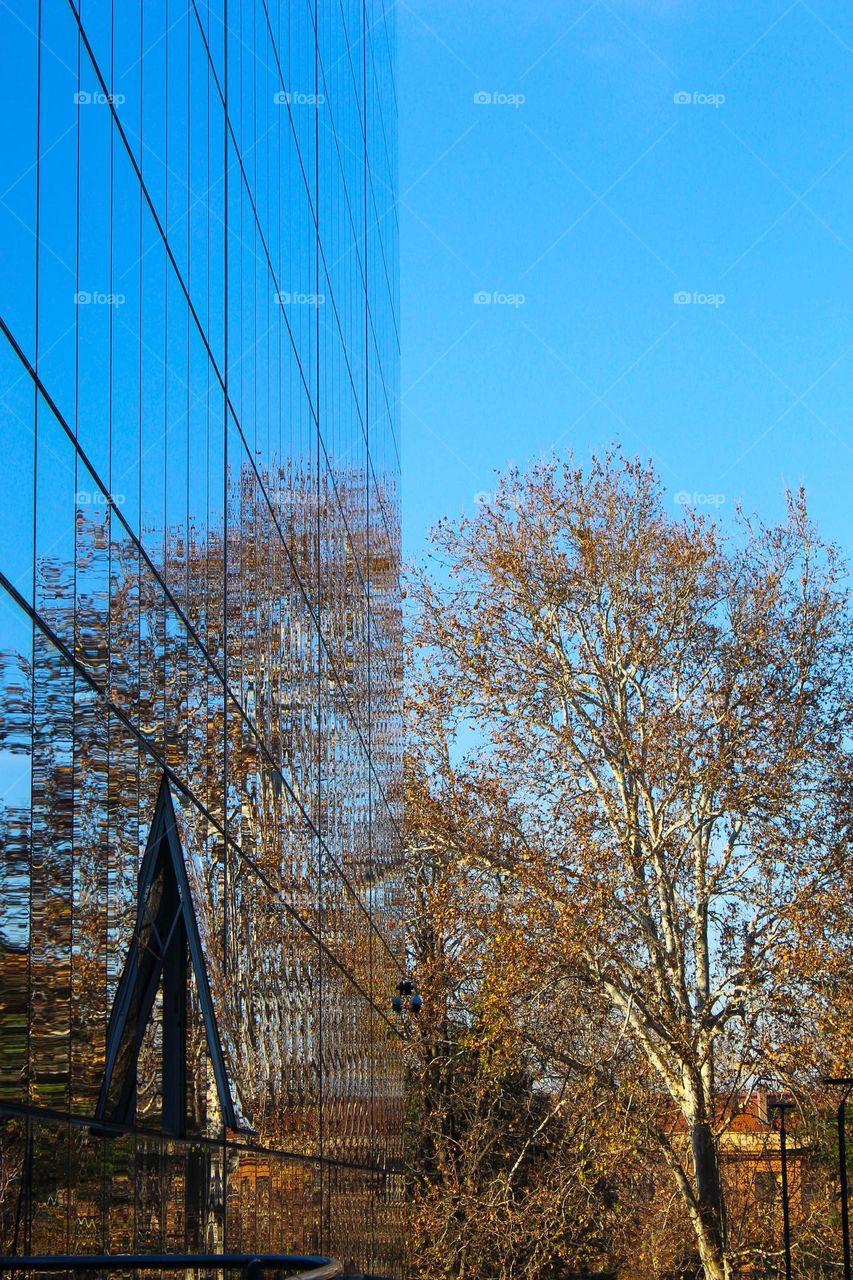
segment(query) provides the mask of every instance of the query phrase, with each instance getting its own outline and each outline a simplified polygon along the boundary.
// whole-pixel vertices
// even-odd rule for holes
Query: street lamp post
[[[789,1201],[787,1167],[786,1114],[795,1109],[794,1102],[780,1101],[769,1104],[769,1110],[777,1110],[780,1114],[780,1139],[784,1246],[786,1280],[792,1280]]]
[[[851,1265],[846,1151],[846,1103],[853,1084],[853,1077],[825,1077],[823,1083],[842,1087],[844,1091],[837,1110],[838,1152],[844,1275],[844,1280],[851,1280]]]

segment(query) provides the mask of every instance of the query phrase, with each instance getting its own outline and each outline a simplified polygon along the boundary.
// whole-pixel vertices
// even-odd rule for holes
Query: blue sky
[[[398,6],[403,369],[402,390],[405,545],[409,556],[422,550],[426,529],[442,514],[473,510],[479,494],[493,489],[495,470],[570,446],[581,458],[613,441],[655,460],[673,503],[683,493],[728,519],[738,501],[771,519],[781,513],[784,487],[805,484],[813,513],[825,533],[853,552],[853,420],[853,5],[845,0],[401,0]]]

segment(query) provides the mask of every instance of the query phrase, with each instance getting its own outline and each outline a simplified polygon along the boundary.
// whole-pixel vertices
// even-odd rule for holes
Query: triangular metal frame
[[[138,878],[136,925],[112,1008],[107,1031],[105,1071],[96,1110],[96,1121],[132,1126],[135,1117],[138,1058],[161,980],[163,984],[163,1130],[178,1137],[186,1132],[187,1000],[188,961],[192,963],[224,1125],[235,1130],[237,1121],[221,1043],[168,780],[164,774]]]

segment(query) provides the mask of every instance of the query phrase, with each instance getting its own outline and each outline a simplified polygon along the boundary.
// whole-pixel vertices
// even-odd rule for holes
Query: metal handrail
[[[308,1255],[232,1253],[178,1254],[29,1255],[14,1255],[0,1256],[0,1271],[60,1271],[111,1270],[118,1271],[146,1269],[173,1270],[205,1268],[231,1270],[239,1268],[245,1272],[245,1280],[258,1280],[266,1272],[274,1270],[288,1270],[291,1280],[333,1280],[343,1272],[342,1264],[334,1259]]]

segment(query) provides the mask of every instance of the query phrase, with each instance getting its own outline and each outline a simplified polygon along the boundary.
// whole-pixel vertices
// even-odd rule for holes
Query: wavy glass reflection
[[[148,0],[96,0],[80,5],[13,0],[1,8],[4,196],[0,202],[0,421],[5,479],[0,536],[0,1250],[22,1252],[222,1249],[333,1252],[355,1269],[394,1277],[402,1270],[402,1063],[398,1030],[387,1013],[401,971],[400,892],[401,659],[393,4],[382,0]],[[169,1132],[175,1091],[163,1085],[163,1051],[172,1036],[161,983],[139,1037],[132,1112],[113,1125],[95,1123],[106,1068],[111,1014],[137,925],[141,865],[164,775],[168,781],[237,1122],[225,1126],[196,971],[186,966],[185,1131]]]

